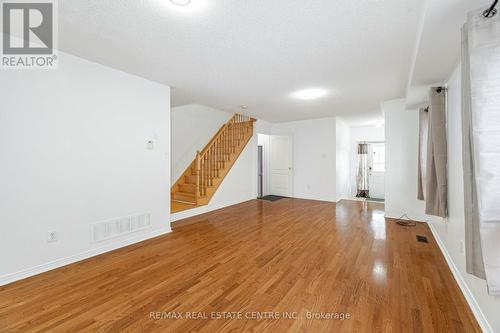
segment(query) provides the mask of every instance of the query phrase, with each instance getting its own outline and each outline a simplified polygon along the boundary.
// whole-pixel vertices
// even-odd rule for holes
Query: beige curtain
[[[487,19],[482,16],[482,9],[469,13],[467,24],[468,58],[470,86],[470,123],[473,181],[472,186],[475,190],[479,223],[480,242],[488,291],[490,295],[500,296],[500,73],[500,14]],[[474,231],[474,210],[471,219],[467,223]],[[480,265],[479,261],[473,264]]]
[[[477,202],[477,195],[475,185],[474,167],[472,149],[471,115],[470,74],[467,25],[464,25],[462,32],[462,60],[461,58],[462,74],[462,150],[464,185],[464,206],[465,228],[466,266],[467,272],[480,278],[485,279],[485,273],[480,238],[480,233],[479,214]]]
[[[427,148],[428,126],[428,109],[422,107],[419,111],[419,137],[418,160],[418,181],[417,196],[419,200],[424,200],[425,196],[426,169]]]
[[[369,185],[368,154],[368,143],[358,143],[358,161],[357,184],[357,192],[356,197],[360,197],[369,198]]]
[[[425,198],[426,214],[443,217],[447,217],[447,153],[445,108],[446,98],[446,90],[441,87],[432,87],[430,94],[430,102],[429,111],[427,153],[425,192]]]

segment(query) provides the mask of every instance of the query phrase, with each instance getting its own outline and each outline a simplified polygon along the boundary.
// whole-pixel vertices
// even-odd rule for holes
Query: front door
[[[292,150],[293,146],[291,135],[270,135],[270,194],[291,197],[293,196],[293,165]]]

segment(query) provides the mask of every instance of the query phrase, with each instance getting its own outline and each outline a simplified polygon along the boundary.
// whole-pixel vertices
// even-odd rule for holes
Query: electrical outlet
[[[47,234],[47,241],[48,243],[52,243],[57,242],[58,237],[57,236],[57,232],[55,231],[48,231]]]

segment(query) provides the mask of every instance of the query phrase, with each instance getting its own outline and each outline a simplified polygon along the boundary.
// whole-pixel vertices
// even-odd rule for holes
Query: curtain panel
[[[461,67],[462,80],[461,84],[462,92],[462,152],[464,192],[465,241],[466,263],[466,269],[468,273],[480,278],[486,279],[480,239],[479,216],[475,183],[474,170],[474,164],[472,158],[472,146],[471,113],[470,76],[468,41],[468,29],[466,23],[462,29],[462,44]]]
[[[417,197],[420,201],[425,199],[426,170],[427,156],[428,125],[429,120],[428,115],[428,110],[422,107],[419,111],[419,136],[418,159],[418,176]]]
[[[432,87],[430,93],[430,105],[428,109],[428,122],[427,151],[425,179],[425,214],[443,217],[447,216],[447,155],[446,122],[445,108],[446,100],[446,90],[441,87]]]
[[[467,22],[468,62],[470,105],[470,109],[463,112],[470,114],[471,154],[473,178],[477,199],[480,241],[485,274],[490,295],[500,295],[500,13],[490,18],[484,18],[480,9],[469,13]],[[468,216],[467,224],[474,223],[474,217]]]
[[[357,192],[356,197],[369,198],[369,184],[368,149],[368,143],[358,143],[358,160],[357,183]]]

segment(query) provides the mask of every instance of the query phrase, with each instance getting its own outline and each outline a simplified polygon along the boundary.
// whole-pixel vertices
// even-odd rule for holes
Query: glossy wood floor
[[[427,226],[423,224],[408,229],[384,220],[383,204],[344,201],[339,204],[293,199],[284,199],[274,202],[254,200],[177,223],[172,233],[12,284],[0,288],[0,332],[291,332],[476,332],[480,331]],[[333,317],[343,315],[350,319],[308,319],[307,311],[329,313]],[[219,312],[239,312],[243,319],[201,319],[202,316],[229,317]],[[186,316],[186,312],[198,312],[197,319],[175,319],[174,316]],[[428,236],[430,243],[416,243],[416,234]],[[277,315],[254,314],[258,311],[277,311],[282,318],[274,319]],[[162,312],[163,319],[150,319],[151,311]]]

